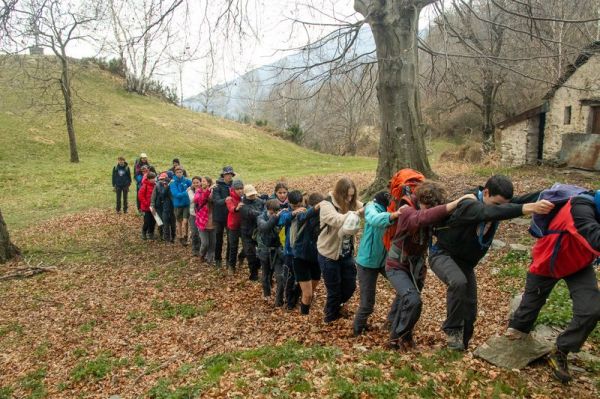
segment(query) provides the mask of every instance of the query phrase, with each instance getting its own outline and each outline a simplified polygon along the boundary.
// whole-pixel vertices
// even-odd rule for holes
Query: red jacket
[[[241,201],[241,197],[236,194],[234,189],[231,187],[229,197],[231,198],[226,199],[226,205],[228,210],[227,227],[228,230],[239,230],[241,225],[241,215],[239,211],[235,210],[237,206]]]
[[[155,182],[145,179],[143,182],[141,187],[138,193],[138,198],[140,202],[140,207],[141,211],[145,212],[149,212],[150,210],[151,201],[152,193],[155,187]]]
[[[196,209],[195,223],[199,230],[205,231],[209,220],[210,213],[212,210],[209,199],[212,191],[209,187],[205,191],[201,188],[197,188],[194,198],[194,202]]]
[[[584,237],[576,226],[573,214],[573,198],[560,209],[560,210],[550,223],[549,230],[561,232],[549,234],[539,239],[532,249],[532,261],[529,271],[533,274],[551,277],[559,279],[577,272],[590,265],[600,254],[600,248],[592,246],[588,239],[593,237],[594,232],[590,233],[592,229],[587,226],[584,230],[589,237]],[[600,226],[594,219],[594,210],[590,204],[589,214],[590,224],[595,224],[594,229],[598,230]],[[578,202],[577,206],[585,211],[585,204]],[[578,216],[579,220],[583,219]]]

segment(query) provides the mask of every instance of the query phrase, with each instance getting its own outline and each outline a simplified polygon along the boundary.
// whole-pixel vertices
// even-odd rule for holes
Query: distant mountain
[[[321,74],[329,69],[330,65],[324,62],[341,57],[346,61],[359,59],[363,61],[373,61],[375,46],[372,34],[369,26],[361,29],[356,39],[346,54],[342,54],[341,51],[350,37],[341,37],[330,41],[318,48],[308,48],[283,58],[270,64],[256,68],[235,79],[216,86],[209,92],[202,92],[184,100],[184,106],[197,111],[205,111],[206,98],[211,98],[206,111],[218,115],[233,119],[237,119],[245,114],[251,113],[251,108],[258,102],[267,98],[274,88],[295,74],[300,75],[298,81],[307,81],[310,85],[310,78]],[[307,71],[301,72],[302,68],[317,64],[322,64]]]

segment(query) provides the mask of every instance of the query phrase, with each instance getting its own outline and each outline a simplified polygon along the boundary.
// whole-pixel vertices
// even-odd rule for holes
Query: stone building
[[[565,164],[572,167],[594,170],[600,170],[600,42],[595,42],[585,48],[573,65],[569,65],[565,73],[543,98],[542,103],[536,107],[523,112],[498,124],[502,162],[508,166],[545,163],[556,164]]]

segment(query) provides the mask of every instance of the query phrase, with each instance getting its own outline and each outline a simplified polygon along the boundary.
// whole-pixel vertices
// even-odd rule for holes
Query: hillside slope
[[[0,206],[10,228],[19,228],[56,215],[94,207],[106,208],[114,204],[109,175],[118,155],[123,153],[131,165],[139,152],[146,152],[153,164],[164,170],[174,157],[179,157],[187,170],[193,174],[216,176],[223,165],[232,164],[242,179],[251,182],[288,176],[296,176],[337,172],[374,170],[376,160],[367,158],[338,157],[317,153],[268,135],[254,128],[169,105],[157,99],[128,93],[122,89],[120,80],[90,64],[76,65],[74,85],[77,95],[75,102],[75,125],[81,162],[75,165],[68,162],[68,144],[63,112],[59,105],[61,98],[56,83],[47,91],[41,86],[45,83],[28,76],[34,74],[47,78],[56,75],[54,66],[45,59],[40,69],[30,57],[18,60],[0,59],[0,151],[1,186]]]

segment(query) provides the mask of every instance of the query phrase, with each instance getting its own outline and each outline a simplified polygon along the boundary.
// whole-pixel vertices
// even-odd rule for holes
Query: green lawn
[[[349,171],[369,171],[375,169],[376,159],[361,157],[340,157],[321,154],[271,136],[249,126],[178,108],[156,99],[128,93],[122,89],[120,80],[90,64],[76,66],[75,126],[81,163],[70,164],[64,116],[59,104],[61,97],[56,84],[44,91],[42,83],[22,73],[27,68],[29,75],[55,76],[55,68],[46,60],[43,68],[36,68],[32,59],[22,59],[20,63],[5,58],[0,60],[0,136],[0,186],[2,190],[0,206],[10,229],[18,229],[55,216],[95,207],[104,208],[112,206],[113,199],[110,180],[110,173],[118,155],[123,154],[131,163],[140,152],[147,152],[151,162],[160,169],[168,168],[173,157],[179,157],[189,173],[216,176],[223,165],[231,164],[245,181],[272,180],[284,176],[289,177]]]

